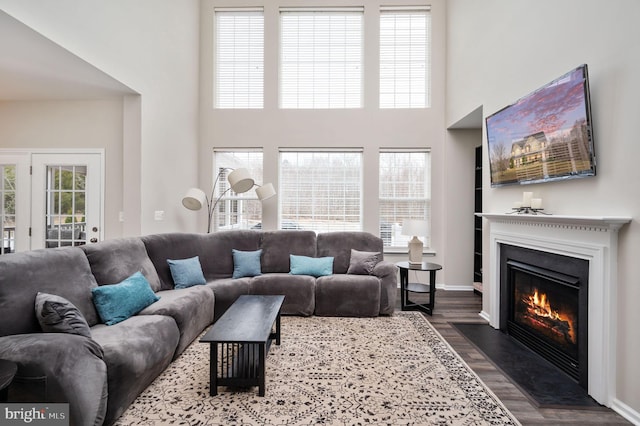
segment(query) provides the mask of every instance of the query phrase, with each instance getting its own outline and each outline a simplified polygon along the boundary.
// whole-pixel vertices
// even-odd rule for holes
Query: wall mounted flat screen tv
[[[486,118],[486,126],[492,187],[513,184],[526,184],[595,176],[596,166],[592,127],[587,65],[584,64]]]

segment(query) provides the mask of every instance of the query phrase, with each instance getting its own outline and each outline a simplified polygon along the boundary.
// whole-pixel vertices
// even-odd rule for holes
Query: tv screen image
[[[595,152],[593,142],[587,65],[584,64],[486,118],[486,127],[492,187],[513,184],[526,184],[592,176],[596,174]]]

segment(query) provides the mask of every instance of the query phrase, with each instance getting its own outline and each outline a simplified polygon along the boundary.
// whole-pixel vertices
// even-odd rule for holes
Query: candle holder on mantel
[[[521,207],[514,207],[512,212],[505,213],[508,214],[515,214],[513,213],[522,214],[528,214],[535,215],[539,214],[548,215],[552,215],[549,213],[545,213],[543,208]]]
[[[542,203],[542,198],[533,198],[533,192],[523,192],[523,200],[515,202],[511,212],[506,214],[528,214],[535,215],[539,214],[550,215],[550,213],[543,212]]]

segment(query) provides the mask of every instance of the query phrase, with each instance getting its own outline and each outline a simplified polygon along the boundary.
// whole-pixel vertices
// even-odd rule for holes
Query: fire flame
[[[556,320],[562,320],[559,313],[551,308],[549,301],[547,299],[547,295],[543,293],[539,295],[538,290],[535,290],[534,294],[529,296],[529,304],[533,309],[535,314],[539,316],[550,318]]]
[[[562,322],[568,324],[568,335],[571,341],[575,343],[575,331],[573,322],[571,318],[553,309],[545,293],[539,293],[537,289],[536,289],[533,294],[527,296],[528,300],[527,299],[528,310],[536,316]]]

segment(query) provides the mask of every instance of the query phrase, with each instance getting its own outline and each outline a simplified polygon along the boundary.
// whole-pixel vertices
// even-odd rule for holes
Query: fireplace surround
[[[588,261],[588,281],[587,368],[588,382],[586,387],[589,395],[601,404],[610,407],[615,396],[616,300],[618,231],[622,226],[631,221],[629,217],[604,217],[552,215],[518,215],[483,213],[478,215],[489,221],[489,250],[488,263],[489,275],[483,299],[483,310],[480,315],[488,321],[493,328],[500,329],[502,317],[500,289],[501,251],[504,244]]]

